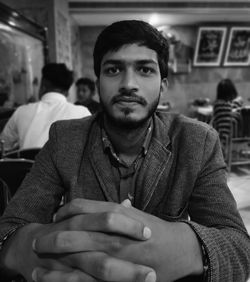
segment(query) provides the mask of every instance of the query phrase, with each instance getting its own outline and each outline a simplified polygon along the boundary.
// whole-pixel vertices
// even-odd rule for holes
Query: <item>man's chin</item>
[[[159,98],[157,99],[146,109],[144,106],[143,109],[136,107],[136,109],[132,107],[113,108],[113,111],[109,111],[109,107],[105,107],[105,105],[103,105],[103,111],[109,124],[114,126],[120,129],[128,130],[131,129],[136,129],[141,127],[147,123],[154,113],[157,107]]]
[[[107,116],[108,121],[112,124],[122,129],[135,129],[139,128],[144,124],[147,122],[150,117],[146,117],[142,118],[128,116],[124,117],[117,117]]]

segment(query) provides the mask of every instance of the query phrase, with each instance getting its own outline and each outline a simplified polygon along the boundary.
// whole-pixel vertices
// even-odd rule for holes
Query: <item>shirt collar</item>
[[[119,162],[121,162],[120,158],[117,155],[109,138],[104,128],[103,123],[101,128],[102,132],[102,140],[104,151],[109,151],[114,158]],[[152,137],[153,125],[152,119],[151,118],[144,141],[142,145],[142,155],[144,156],[147,154],[150,143],[151,137]]]
[[[45,101],[49,101],[54,100],[67,102],[67,98],[64,95],[57,92],[49,92],[45,94],[41,97],[41,100],[45,102]]]

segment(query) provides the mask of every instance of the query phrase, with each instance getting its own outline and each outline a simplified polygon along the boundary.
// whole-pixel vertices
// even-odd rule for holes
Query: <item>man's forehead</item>
[[[119,49],[107,52],[103,57],[102,61],[102,65],[103,64],[108,61],[112,60],[125,61],[129,60],[136,61],[145,61],[149,60],[153,62],[158,63],[157,52],[145,46],[139,45],[134,43],[132,44],[127,44],[120,47]]]
[[[84,89],[89,89],[89,86],[85,84],[82,84],[78,86],[79,88]]]

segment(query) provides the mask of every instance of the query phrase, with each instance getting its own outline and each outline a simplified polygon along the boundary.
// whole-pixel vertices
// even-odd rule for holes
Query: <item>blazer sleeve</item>
[[[33,222],[37,222],[45,224],[51,222],[54,213],[59,206],[63,194],[65,189],[57,168],[57,140],[56,127],[55,124],[51,127],[49,140],[37,156],[34,164],[30,172],[26,176],[21,185],[8,205],[3,215],[0,219],[0,240],[13,229],[19,226],[23,226],[25,224]]]
[[[59,207],[63,197],[75,184],[79,167],[81,163],[82,153],[88,135],[88,131],[92,124],[94,118],[89,116],[82,119],[66,120],[57,121],[51,125],[49,133],[49,138],[47,142],[38,154],[31,170],[26,176],[21,185],[8,205],[2,217],[0,217],[0,241],[12,230],[25,224],[34,222],[46,224],[51,222],[54,214]]]
[[[209,264],[208,276],[206,281],[219,282],[245,282],[249,275],[250,253],[250,239],[245,228],[242,220],[237,209],[236,203],[227,185],[227,176],[223,166],[224,160],[221,152],[220,143],[217,133],[214,129],[210,129],[207,133],[204,145],[200,171],[190,201],[189,210],[190,220],[186,222],[193,228],[206,251]]]

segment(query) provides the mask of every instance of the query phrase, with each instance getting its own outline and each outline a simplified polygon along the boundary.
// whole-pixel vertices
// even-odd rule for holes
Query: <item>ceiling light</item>
[[[156,13],[152,14],[151,14],[149,18],[149,23],[154,26],[157,26],[159,23],[159,15]]]

